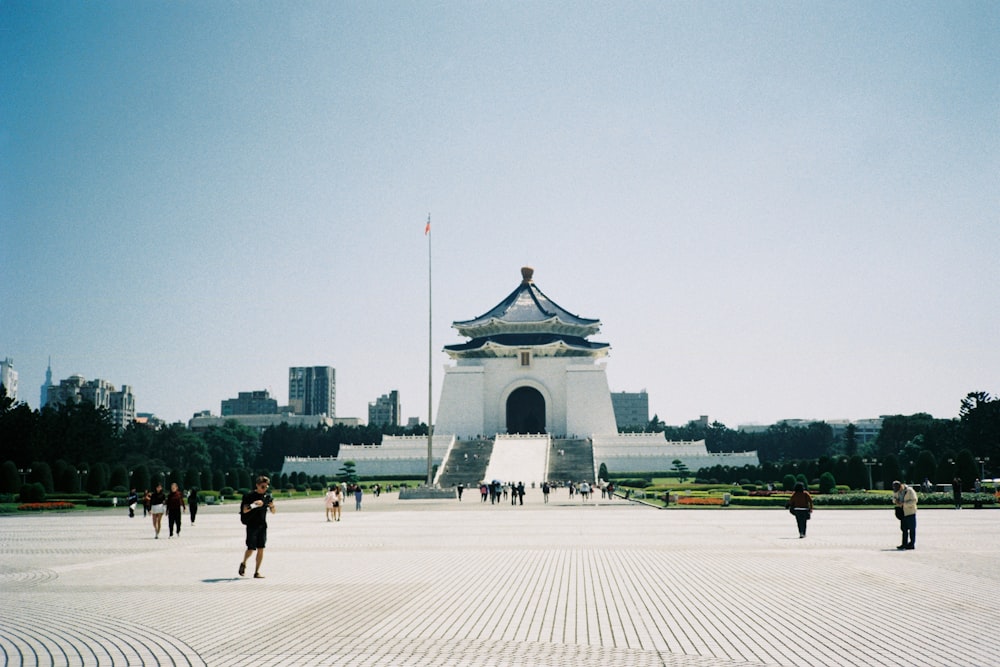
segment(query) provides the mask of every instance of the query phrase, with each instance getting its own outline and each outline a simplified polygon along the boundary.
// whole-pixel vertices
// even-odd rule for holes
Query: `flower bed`
[[[682,496],[677,499],[678,505],[691,505],[714,506],[723,506],[723,498],[719,497],[713,497],[705,496],[701,497],[687,496]]]
[[[74,503],[61,501],[57,501],[55,502],[46,502],[28,503],[20,504],[17,509],[20,511],[33,511],[56,510],[62,510],[71,509],[75,507]]]

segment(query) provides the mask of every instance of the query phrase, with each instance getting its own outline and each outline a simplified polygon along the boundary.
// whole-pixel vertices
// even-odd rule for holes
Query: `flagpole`
[[[433,424],[432,381],[432,367],[433,361],[432,338],[432,272],[430,223],[431,219],[429,212],[425,231],[428,242],[428,418],[427,463],[427,487],[431,486],[433,482],[432,445]]]

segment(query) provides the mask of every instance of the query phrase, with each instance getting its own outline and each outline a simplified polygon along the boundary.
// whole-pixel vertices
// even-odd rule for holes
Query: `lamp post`
[[[868,478],[868,488],[870,491],[873,487],[872,474],[872,467],[878,464],[877,458],[863,458],[862,461],[867,468]]]
[[[22,468],[18,470],[22,477],[22,486],[26,484],[26,479],[28,475],[32,472],[32,468]]]
[[[991,458],[987,457],[979,457],[975,459],[975,462],[980,465],[981,471],[980,477],[980,481],[985,480],[985,463],[989,462]]]

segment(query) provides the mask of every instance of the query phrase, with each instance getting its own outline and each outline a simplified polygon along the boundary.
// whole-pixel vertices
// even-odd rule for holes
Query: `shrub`
[[[224,486],[220,491],[220,495],[224,497],[228,497],[234,495],[234,489],[229,486]]]
[[[45,488],[41,482],[33,482],[22,486],[19,495],[19,499],[21,503],[39,503],[44,501],[46,497]]]
[[[836,482],[834,477],[831,472],[827,471],[822,474],[819,481],[819,492],[823,494],[831,493],[836,487]]]
[[[89,507],[114,507],[113,498],[107,497],[94,497],[86,499],[86,505]]]
[[[648,480],[641,478],[632,478],[628,479],[621,479],[615,485],[636,488],[646,488],[651,484]]]

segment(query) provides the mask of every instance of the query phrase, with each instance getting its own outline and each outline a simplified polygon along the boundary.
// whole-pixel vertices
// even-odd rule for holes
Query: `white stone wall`
[[[506,432],[506,402],[512,391],[525,386],[535,388],[545,400],[546,432],[554,435],[606,433],[612,434],[617,432],[604,364],[595,365],[592,359],[568,357],[534,357],[529,367],[521,367],[518,357],[463,360],[456,366],[446,366],[435,433],[455,435],[463,439],[480,435],[487,437]]]
[[[708,453],[704,440],[694,441],[666,441],[662,433],[643,433],[627,434],[623,433],[611,436],[595,436],[593,440],[595,467],[605,462],[610,472],[617,474],[628,472],[663,472],[672,470],[673,461],[679,459],[693,474],[702,468],[718,465],[737,467],[747,465],[758,466],[760,461],[756,452]]]

